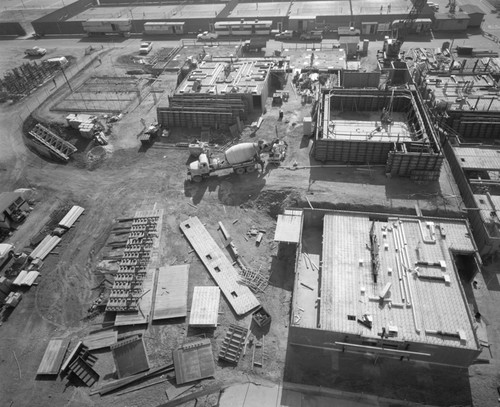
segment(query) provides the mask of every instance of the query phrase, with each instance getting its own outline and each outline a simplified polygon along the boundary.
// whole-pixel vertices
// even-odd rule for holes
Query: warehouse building
[[[409,177],[415,180],[434,180],[438,179],[443,159],[443,155],[436,140],[433,128],[417,92],[408,90],[381,91],[370,89],[331,89],[323,91],[320,100],[316,122],[315,138],[312,155],[315,159],[322,162],[331,161],[353,163],[386,164],[386,174]]]
[[[467,220],[415,217],[352,212],[304,209],[300,228],[293,234],[292,223],[278,220],[276,236],[295,236],[298,243],[289,337],[289,345],[302,352],[322,352],[323,358],[330,360],[327,354],[333,351],[387,358],[393,358],[466,368],[479,356],[480,348],[475,329],[476,320],[471,313],[461,281],[471,282],[481,265]]]

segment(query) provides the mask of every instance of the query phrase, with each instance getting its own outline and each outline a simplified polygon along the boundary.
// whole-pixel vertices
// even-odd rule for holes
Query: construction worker
[[[284,114],[282,109],[280,107],[279,112],[279,120],[280,122],[283,118]]]

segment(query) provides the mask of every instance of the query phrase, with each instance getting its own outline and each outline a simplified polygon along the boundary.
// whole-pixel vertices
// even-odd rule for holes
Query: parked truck
[[[256,171],[259,164],[263,167],[264,163],[261,153],[269,152],[270,147],[268,143],[262,140],[258,142],[250,142],[242,143],[232,146],[224,152],[222,157],[215,157],[208,149],[202,152],[198,157],[196,161],[192,162],[188,165],[188,175],[191,181],[200,182],[215,172],[226,169],[232,169],[236,174],[241,175],[245,173],[251,173]]]
[[[246,40],[243,45],[243,47],[244,51],[249,52],[253,51],[260,52],[262,49],[266,47],[267,39],[258,37],[254,37],[249,40]]]
[[[103,35],[110,35],[129,36],[132,28],[132,23],[130,19],[124,18],[120,18],[116,19],[90,19],[86,21],[82,22],[83,28],[86,33],[90,36]]]
[[[45,48],[37,47],[39,46],[35,46],[31,48],[25,50],[25,54],[28,56],[44,56],[46,53],[47,52]]]

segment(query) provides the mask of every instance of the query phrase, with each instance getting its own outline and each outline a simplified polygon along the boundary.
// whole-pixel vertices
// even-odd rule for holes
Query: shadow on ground
[[[472,400],[468,369],[454,368],[381,358],[375,359],[375,356],[365,356],[358,354],[345,353],[328,350],[305,348],[288,344],[285,366],[284,381],[331,388],[340,391],[372,395],[386,398],[440,406],[461,405],[472,405]]]

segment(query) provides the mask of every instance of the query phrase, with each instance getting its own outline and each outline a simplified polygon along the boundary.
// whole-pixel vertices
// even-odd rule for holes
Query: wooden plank
[[[37,371],[37,375],[56,375],[58,374],[66,351],[70,343],[69,339],[51,339],[48,344],[41,362]]]
[[[109,331],[105,331],[89,335],[82,339],[83,344],[89,349],[87,350],[93,350],[105,348],[109,347],[117,342],[117,331],[111,331],[107,330]]]
[[[189,324],[191,326],[217,327],[220,297],[220,288],[213,286],[198,286],[194,288],[193,297],[191,306]]]
[[[237,315],[244,315],[260,305],[258,300],[248,287],[239,283],[240,276],[236,270],[198,218],[199,217],[192,217],[181,223],[180,227],[184,234],[191,244],[205,266],[220,288],[229,303]]]
[[[61,372],[64,373],[72,361],[78,354],[83,343],[82,341],[79,341],[75,347],[71,352],[68,357],[64,362],[61,367]]]
[[[152,320],[159,320],[164,319],[185,317],[187,313],[188,283],[190,264],[172,266],[160,267],[158,271],[153,316]]]

